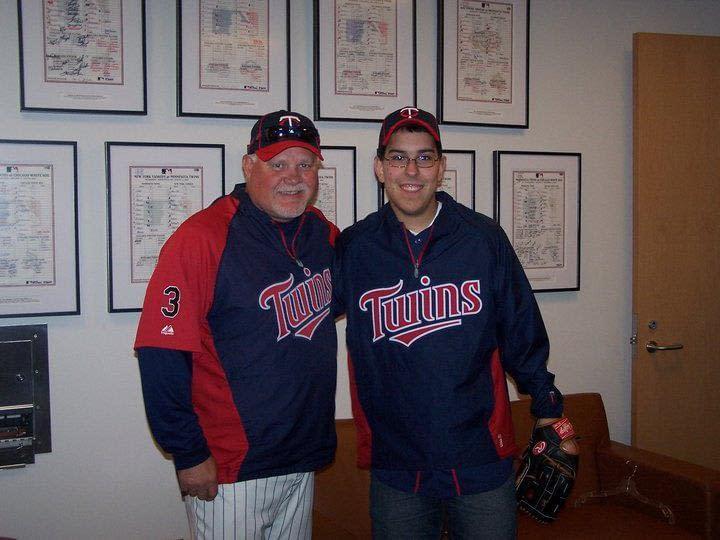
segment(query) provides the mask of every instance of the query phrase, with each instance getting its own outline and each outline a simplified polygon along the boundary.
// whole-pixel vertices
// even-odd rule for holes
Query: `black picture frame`
[[[529,54],[530,32],[530,0],[506,0],[502,2],[472,3],[475,21],[466,13],[461,13],[461,8],[467,0],[438,0],[437,7],[438,18],[437,63],[437,118],[442,124],[473,125],[491,127],[527,129],[529,125]],[[459,84],[458,65],[463,65],[483,54],[493,61],[494,70],[486,69],[487,63],[474,63],[476,69],[463,79],[467,84]],[[485,24],[485,29],[472,32],[460,47],[458,33],[458,25]],[[465,63],[460,60],[461,52],[466,55]],[[459,90],[462,85],[463,90],[462,97]]]
[[[33,244],[32,249],[24,248],[25,254],[4,253],[4,271],[0,283],[0,318],[75,315],[80,315],[80,281],[79,266],[77,141],[59,141],[11,140],[0,140],[0,180],[7,189],[0,190],[8,195],[8,200],[0,200],[5,212],[13,221],[26,224],[18,228],[8,227],[3,235],[9,244],[14,245],[29,242]]]
[[[493,165],[495,184],[495,211],[496,219],[505,231],[518,256],[534,292],[580,291],[582,155],[574,152],[504,151],[494,151],[493,156]]]
[[[26,112],[79,113],[95,114],[147,115],[146,29],[145,0],[121,0],[119,17],[121,41],[119,71],[112,71],[113,62],[108,62],[104,72],[97,69],[92,74],[83,55],[78,54],[89,38],[81,32],[62,34],[62,40],[76,46],[75,57],[66,50],[64,60],[48,62],[54,53],[47,52],[47,47],[57,46],[60,39],[54,34],[65,31],[62,25],[46,31],[44,11],[46,3],[32,0],[17,0],[19,47],[20,111]],[[83,70],[89,71],[82,75]]]
[[[346,0],[313,0],[314,117],[315,120],[366,122],[382,121],[388,114],[404,106],[417,106],[417,48],[416,25],[416,0],[398,0],[393,4],[396,8],[395,19],[396,55],[395,92],[388,92],[380,90],[367,90],[368,94],[353,94],[348,91],[338,94],[336,75],[336,28],[335,15],[338,3]],[[368,23],[355,32],[360,33],[373,26]],[[327,59],[328,54],[333,61]],[[400,31],[401,24],[404,31]]]
[[[200,0],[176,0],[177,32],[177,79],[176,83],[177,117],[258,118],[267,111],[286,109],[290,111],[291,93],[291,71],[290,0],[268,0],[267,33],[267,56],[265,64],[267,69],[267,80],[258,85],[244,84],[245,88],[217,88],[220,78],[215,83],[203,86],[201,60],[201,16],[199,12]],[[191,19],[188,14],[197,8],[199,15]],[[184,35],[197,39],[182,39]],[[256,63],[254,69],[261,68],[260,63]]]
[[[182,221],[194,213],[206,207],[225,193],[225,145],[218,144],[108,141],[105,145],[107,218],[108,313],[141,312],[146,288],[160,249],[169,236]],[[169,201],[169,193],[164,193],[163,180],[175,182],[176,196],[184,204],[168,205],[174,208],[185,206],[179,213],[154,205],[156,201]],[[175,225],[166,227],[146,225],[146,216],[167,216],[167,222]],[[150,199],[158,190],[160,199]],[[187,208],[187,203],[194,196],[196,200]],[[137,187],[133,192],[133,181]],[[134,251],[136,243],[138,252]]]

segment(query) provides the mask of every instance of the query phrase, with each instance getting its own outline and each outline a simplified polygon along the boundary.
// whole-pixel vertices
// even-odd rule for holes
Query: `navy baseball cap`
[[[304,115],[295,112],[280,110],[262,116],[255,124],[251,131],[251,140],[247,147],[247,154],[255,154],[263,161],[267,161],[287,148],[296,147],[306,148],[318,156],[321,160],[323,159],[320,148],[320,139],[318,131],[312,121]]]
[[[409,106],[396,110],[385,117],[380,131],[378,147],[378,152],[381,153],[387,145],[393,133],[400,127],[413,125],[420,126],[426,129],[435,140],[439,148],[441,148],[441,142],[437,119],[433,114],[418,108]]]

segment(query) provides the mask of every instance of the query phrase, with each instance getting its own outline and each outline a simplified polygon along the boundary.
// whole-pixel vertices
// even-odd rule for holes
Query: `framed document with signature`
[[[80,314],[78,251],[77,148],[76,142],[60,141],[0,140],[0,317],[17,317]]]
[[[178,64],[177,87],[177,116],[258,117],[268,111],[290,108],[290,75],[289,0],[177,0],[177,46]]]
[[[105,0],[98,2],[63,0],[18,0],[18,10],[20,65],[20,107],[22,111],[102,113],[143,115],[147,113],[146,100],[145,0]]]
[[[496,191],[497,219],[509,237],[534,291],[557,291],[580,290],[580,227],[581,185],[581,153],[495,151],[494,156],[494,171]]]
[[[528,128],[528,98],[529,0],[482,1],[478,0],[438,0],[438,118],[444,124],[470,124],[501,127]]]
[[[108,312],[140,311],[148,282],[156,265],[160,250],[167,239],[185,219],[207,206],[224,193],[224,145],[209,144],[106,142],[107,203],[108,209]]]
[[[380,121],[389,113],[404,106],[416,104],[416,55],[415,0],[378,0],[368,1],[346,0],[314,0],[314,100],[315,120],[330,120]]]

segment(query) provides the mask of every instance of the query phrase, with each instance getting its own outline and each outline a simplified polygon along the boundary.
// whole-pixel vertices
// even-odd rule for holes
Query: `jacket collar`
[[[423,258],[423,262],[429,262],[440,256],[454,244],[445,240],[456,234],[463,225],[464,221],[459,214],[459,205],[454,199],[444,192],[436,192],[436,199],[442,203],[442,207],[434,223],[432,233],[427,239],[428,245]],[[378,228],[393,248],[398,250],[405,251],[407,247],[402,223],[397,218],[389,203],[387,202],[379,212],[380,217]]]
[[[437,237],[452,233],[458,226],[457,213],[458,203],[450,196],[444,192],[440,191],[436,193],[436,200],[443,205],[434,223],[433,236]],[[390,204],[386,203],[379,211],[380,219],[380,226],[387,225],[392,231],[402,231],[403,225],[397,218]]]

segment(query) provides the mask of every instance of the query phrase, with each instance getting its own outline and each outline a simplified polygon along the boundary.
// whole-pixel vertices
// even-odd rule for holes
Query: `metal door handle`
[[[676,343],[668,345],[660,345],[654,341],[648,341],[646,344],[646,350],[650,353],[654,353],[657,351],[677,350],[685,348],[682,343]]]

